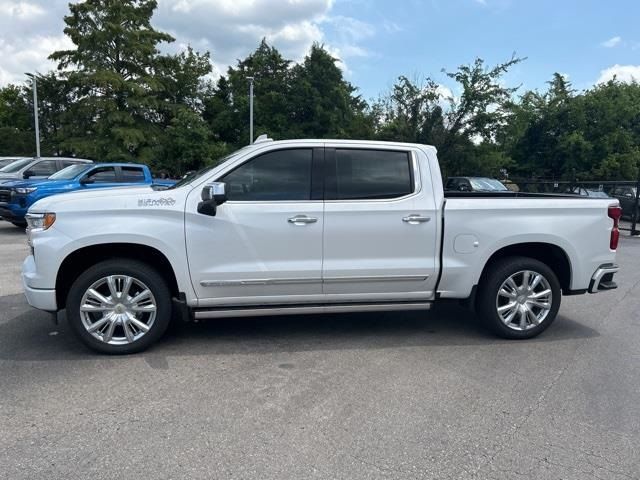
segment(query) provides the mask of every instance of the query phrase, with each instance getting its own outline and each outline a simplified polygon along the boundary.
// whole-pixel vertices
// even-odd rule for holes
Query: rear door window
[[[402,151],[359,149],[335,149],[335,155],[327,155],[328,173],[326,180],[326,199],[342,200],[391,199],[405,196],[414,192],[413,170],[409,153]]]
[[[128,183],[143,183],[145,180],[144,170],[140,167],[134,167],[122,166],[121,169],[121,182]]]

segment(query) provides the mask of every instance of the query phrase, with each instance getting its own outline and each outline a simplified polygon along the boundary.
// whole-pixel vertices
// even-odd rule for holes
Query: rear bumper
[[[23,263],[22,278],[24,293],[29,304],[33,307],[38,309],[52,312],[56,312],[58,310],[57,306],[56,293],[55,289],[42,289],[34,288],[29,286],[30,279],[35,275],[35,264],[33,256],[29,256]]]
[[[589,293],[596,293],[609,290],[616,289],[618,285],[613,281],[613,277],[619,270],[619,266],[616,264],[604,264],[599,267],[593,275],[588,289]]]

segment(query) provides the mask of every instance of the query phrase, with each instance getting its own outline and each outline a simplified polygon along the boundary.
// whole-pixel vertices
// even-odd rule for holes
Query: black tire
[[[78,277],[69,290],[66,303],[66,317],[71,328],[78,338],[88,347],[97,352],[116,355],[137,353],[146,349],[161,338],[169,325],[172,315],[172,307],[170,290],[162,276],[150,266],[142,262],[128,259],[115,259],[98,263],[87,270]],[[111,275],[124,275],[132,277],[140,281],[151,291],[156,304],[155,318],[149,330],[140,337],[130,343],[119,345],[108,344],[96,338],[87,331],[81,316],[80,308],[83,297],[89,288],[96,282]]]
[[[13,225],[19,228],[21,228],[23,229],[27,227],[27,223],[25,222],[11,222]]]
[[[526,257],[509,257],[497,261],[489,266],[479,285],[477,301],[477,312],[487,327],[499,336],[508,339],[528,339],[537,336],[552,324],[556,317],[561,304],[561,288],[557,277],[551,268],[538,260]],[[547,302],[550,306],[547,314],[539,324],[527,321],[526,330],[516,330],[519,326],[512,323],[508,326],[502,319],[498,311],[497,299],[499,291],[505,281],[514,275],[518,275],[526,270],[542,275],[547,282],[551,291],[551,302]],[[515,298],[512,302],[517,305]],[[510,301],[505,299],[505,303]]]

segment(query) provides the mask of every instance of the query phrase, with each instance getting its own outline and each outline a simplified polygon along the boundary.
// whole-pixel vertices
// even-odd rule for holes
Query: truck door
[[[329,300],[339,299],[341,294],[360,294],[360,300],[412,300],[432,298],[436,282],[437,210],[429,178],[427,158],[418,163],[420,152],[379,147],[375,149],[335,147],[326,149],[324,250],[323,263],[323,290]]]
[[[228,201],[218,207],[215,217],[196,213],[201,191],[197,188],[189,194],[186,209],[186,236],[188,260],[193,286],[202,306],[225,304],[261,304],[311,300],[318,300],[322,295],[321,271],[322,255],[323,210],[322,191],[316,184],[316,180],[322,181],[321,173],[312,176],[314,165],[321,165],[323,148],[289,148],[269,151],[252,158],[215,180],[225,183]]]

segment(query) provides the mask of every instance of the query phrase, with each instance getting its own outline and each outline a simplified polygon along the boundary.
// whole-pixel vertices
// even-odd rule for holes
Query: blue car
[[[175,182],[168,180],[154,180],[149,169],[146,165],[123,163],[101,163],[99,164],[78,164],[69,166],[45,179],[35,180],[19,180],[11,181],[0,184],[0,217],[20,227],[26,226],[25,215],[30,206],[40,199],[57,194],[89,189],[147,185],[170,186]]]

